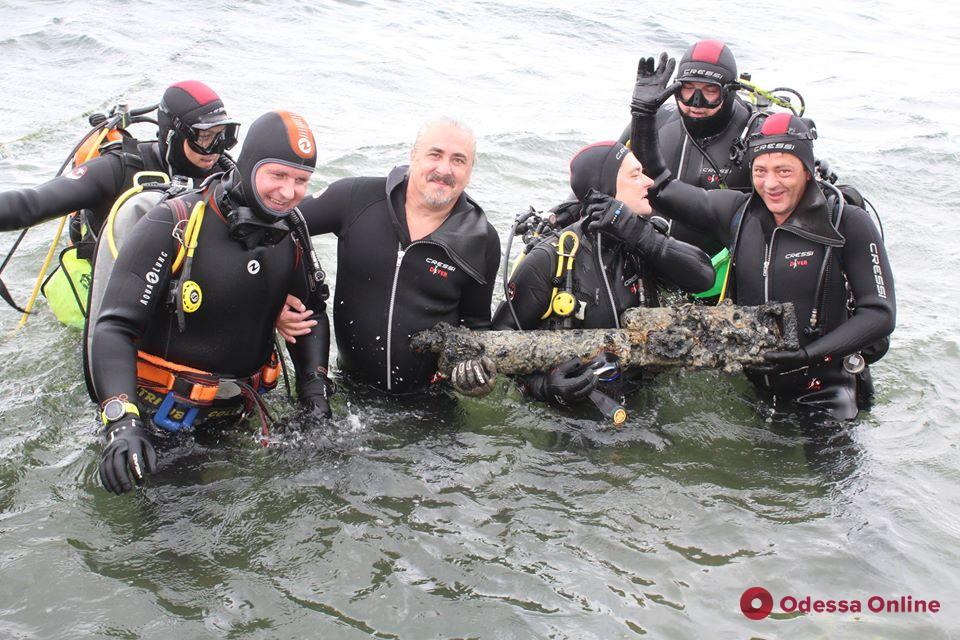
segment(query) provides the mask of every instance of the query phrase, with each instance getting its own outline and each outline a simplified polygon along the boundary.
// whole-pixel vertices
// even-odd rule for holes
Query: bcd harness
[[[231,378],[171,362],[138,350],[137,361],[138,387],[163,397],[152,420],[161,427],[172,432],[191,427],[201,410],[209,410],[216,399],[242,396],[244,400],[244,415],[256,409],[261,425],[261,442],[265,444],[272,418],[260,396],[276,387],[282,363],[275,348],[268,361],[260,370],[246,378]],[[192,265],[205,212],[215,190],[209,179],[200,188],[204,195],[188,213],[181,201],[173,201],[170,207],[177,219],[174,235],[180,245],[173,263],[168,301],[172,312],[176,314],[179,331],[185,329],[185,315],[196,311],[202,303],[202,289],[190,278]],[[310,290],[325,301],[329,296],[329,289],[317,255],[310,242],[306,224],[298,209],[287,217],[297,251],[310,257],[306,265]],[[170,412],[181,416],[177,420]],[[179,278],[172,277],[179,272]]]

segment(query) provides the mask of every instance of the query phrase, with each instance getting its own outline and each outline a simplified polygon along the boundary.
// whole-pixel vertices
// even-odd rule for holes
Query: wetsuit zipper
[[[388,391],[392,389],[391,359],[392,335],[392,322],[395,300],[400,268],[403,258],[406,252],[398,242],[398,250],[388,310],[388,320],[386,344],[386,382]]]
[[[596,238],[597,254],[597,262],[601,277],[604,283],[610,304],[615,328],[620,329],[619,319],[614,299],[602,256],[602,247],[600,235],[598,232]]]
[[[392,390],[392,373],[391,369],[392,361],[392,334],[393,316],[395,301],[400,269],[402,261],[405,255],[413,246],[423,244],[431,244],[437,246],[441,245],[432,242],[416,241],[410,243],[405,250],[402,248],[402,244],[398,242],[398,250],[388,309],[388,320],[386,344],[386,375],[387,391]]]
[[[769,268],[772,250],[774,242],[775,234],[778,229],[776,227],[771,233],[770,241],[765,245],[765,254],[762,273],[764,281],[764,303],[769,302]],[[766,386],[770,388],[771,384],[769,375],[765,373],[764,378]]]

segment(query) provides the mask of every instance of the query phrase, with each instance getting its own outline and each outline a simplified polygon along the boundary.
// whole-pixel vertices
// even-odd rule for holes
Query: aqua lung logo
[[[163,267],[168,257],[168,253],[163,251],[156,260],[154,264],[151,268],[145,275],[146,285],[139,302],[144,306],[148,306],[152,297],[155,288],[159,281],[159,274]]]
[[[450,272],[456,272],[456,267],[436,260],[431,258],[426,258],[425,262],[431,265],[428,270],[428,272],[442,278],[447,278]]]
[[[879,253],[877,244],[873,243],[870,243],[869,247],[871,255],[872,268],[878,295],[881,298],[886,299],[887,297],[884,280],[880,263]]]
[[[247,271],[252,275],[256,275],[260,272],[261,264],[256,260],[250,260],[247,264]]]

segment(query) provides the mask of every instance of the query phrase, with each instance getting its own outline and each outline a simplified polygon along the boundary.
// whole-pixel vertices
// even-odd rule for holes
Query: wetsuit
[[[139,171],[160,171],[172,177],[171,168],[163,159],[159,142],[138,142],[128,138],[121,142],[111,144],[103,154],[65,174],[36,187],[8,191],[0,194],[0,232],[25,228],[78,211],[87,210],[86,222],[98,234],[115,200],[132,185],[133,176]],[[222,157],[219,166],[215,166],[209,173],[224,171],[232,166],[232,162]]]
[[[182,333],[168,303],[172,264],[180,246],[172,232],[204,194],[195,192],[162,203],[137,222],[125,240],[112,271],[93,336],[90,363],[95,392],[100,400],[124,394],[131,399],[137,395],[137,350],[183,365],[229,378],[248,378],[260,370],[272,354],[274,323],[289,292],[303,299],[315,313],[310,317],[319,322],[309,334],[288,347],[302,385],[303,373],[327,368],[329,333],[324,301],[310,295],[302,248],[291,234],[272,246],[247,247],[230,237],[225,214],[237,205],[225,192],[222,181],[215,177],[208,188],[214,190],[201,226],[190,279],[201,285],[202,301],[196,312],[184,314],[185,324]]]
[[[446,220],[430,235],[411,243],[405,215],[406,167],[396,167],[387,178],[358,177],[339,180],[318,195],[304,200],[300,207],[312,234],[335,233],[338,238],[338,263],[334,310],[334,323],[341,372],[356,381],[396,393],[413,392],[426,388],[437,371],[437,355],[413,353],[409,346],[410,335],[443,322],[478,329],[489,328],[492,294],[500,258],[499,236],[477,203],[463,193]]]
[[[742,142],[746,137],[748,125],[751,129],[763,118],[753,119],[754,109],[735,94],[729,94],[720,112],[707,118],[697,119],[683,116],[674,102],[667,102],[657,113],[656,123],[661,152],[666,163],[674,177],[686,183],[706,189],[719,189],[723,184],[726,188],[744,191],[752,189],[750,168],[744,157]],[[668,213],[658,209],[654,213],[667,219],[670,224],[668,234],[682,241],[698,246],[712,256],[725,246],[713,233],[673,218]],[[622,132],[619,142],[626,144],[630,140],[631,125]],[[720,177],[714,167],[719,169]]]
[[[630,251],[610,237],[600,236],[599,251],[597,242],[598,234],[585,231],[589,220],[581,220],[534,246],[517,268],[508,285],[508,294],[521,329],[598,329],[618,327],[623,310],[633,307],[659,307],[656,280],[668,272],[679,285],[690,291],[703,290],[713,282],[714,272],[707,255],[695,247],[668,237],[657,231],[650,234],[642,252]],[[557,267],[559,238],[568,230],[579,237],[579,246],[574,260],[571,292],[576,299],[577,313],[565,319],[553,313],[546,319],[541,318],[551,305]],[[547,382],[549,373],[541,372],[516,378],[522,390],[536,399],[566,404],[567,400],[558,398]],[[639,387],[643,373],[642,369],[631,369],[600,385],[603,392],[616,398],[631,393]],[[493,330],[509,330],[518,328],[507,302],[503,301],[494,315]],[[564,245],[568,251],[572,245],[567,239]]]
[[[622,245],[607,237],[601,237],[603,274],[598,259],[596,234],[587,233],[584,228],[588,221],[579,221],[563,230],[574,232],[581,241],[573,265],[572,292],[577,301],[585,303],[582,319],[571,319],[570,328],[594,329],[616,327],[624,310],[634,307],[659,307],[655,282],[659,275],[666,274],[688,291],[698,291],[709,287],[713,280],[713,270],[706,255],[695,247],[656,232],[655,245],[642,258],[638,253],[627,251]],[[557,249],[558,235],[553,235],[534,246],[517,268],[508,285],[508,291],[522,329],[561,328],[562,320],[553,315],[544,320],[540,320],[550,305],[557,266]],[[493,330],[518,329],[504,301],[493,316]]]
[[[775,395],[848,419],[857,415],[856,377],[843,370],[842,357],[863,350],[893,332],[896,312],[893,276],[880,233],[866,211],[848,204],[844,208],[838,230],[832,224],[833,211],[817,184],[810,181],[794,213],[779,227],[759,196],[728,190],[708,191],[669,179],[653,199],[655,206],[676,218],[716,234],[731,250],[733,257],[731,298],[739,305],[756,305],[768,301],[793,302],[799,323],[801,347],[805,348],[813,365],[798,371],[775,375],[749,375],[752,382]],[[814,306],[826,247],[834,247],[831,262],[827,269],[818,321],[822,332],[811,336],[806,331]],[[854,302],[848,312],[847,283]]]

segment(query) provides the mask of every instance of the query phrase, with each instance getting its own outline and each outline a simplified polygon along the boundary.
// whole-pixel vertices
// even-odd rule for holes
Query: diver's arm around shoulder
[[[668,216],[705,232],[709,232],[726,244],[730,244],[731,224],[738,211],[751,198],[750,194],[728,189],[720,189],[706,190],[675,179],[670,179],[651,195],[651,202],[655,208]]]
[[[344,178],[331,183],[327,188],[303,199],[298,208],[303,215],[311,235],[319,235],[327,233],[334,233],[339,236],[343,233],[352,207],[353,195],[358,178]]]

